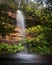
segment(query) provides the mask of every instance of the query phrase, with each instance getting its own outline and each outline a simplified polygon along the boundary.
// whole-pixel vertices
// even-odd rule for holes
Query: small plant
[[[10,45],[6,43],[2,43],[1,45],[0,43],[0,53],[7,53],[5,54],[10,53],[12,53],[23,50],[25,48],[23,46],[14,44],[12,45]]]

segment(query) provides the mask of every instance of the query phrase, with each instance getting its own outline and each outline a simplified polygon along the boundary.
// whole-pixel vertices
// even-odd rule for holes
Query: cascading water
[[[17,19],[17,27],[21,29],[22,31],[23,32],[18,32],[22,34],[22,38],[25,39],[25,22],[24,24],[25,20],[24,22],[24,17],[21,11],[19,10],[17,10],[16,21]],[[25,43],[24,48],[24,52],[27,53],[27,48]]]
[[[22,30],[21,35],[22,33],[22,38],[25,38],[25,33],[24,35],[25,31],[25,26],[24,21],[24,17],[21,11],[19,10],[17,10],[16,21],[17,19],[17,27],[18,27]]]

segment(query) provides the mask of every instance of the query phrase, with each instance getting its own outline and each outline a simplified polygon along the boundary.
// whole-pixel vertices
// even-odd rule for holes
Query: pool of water
[[[22,52],[18,52],[20,53],[17,53],[9,55],[0,55],[0,62],[7,62],[20,63],[52,63],[52,55],[43,55],[31,54],[26,53]]]

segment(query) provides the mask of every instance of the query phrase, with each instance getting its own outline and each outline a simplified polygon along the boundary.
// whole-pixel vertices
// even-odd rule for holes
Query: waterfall
[[[21,29],[22,30],[21,35],[22,33],[22,38],[25,39],[25,22],[23,14],[20,10],[17,10],[16,20],[17,22],[17,27]],[[27,48],[25,43],[24,45],[24,50],[26,54],[27,52]],[[20,33],[20,32],[19,31],[19,33]]]
[[[17,10],[16,21],[17,19],[17,27],[18,27],[23,31],[21,32],[23,39],[25,36],[25,28],[24,17],[21,11],[19,10]]]

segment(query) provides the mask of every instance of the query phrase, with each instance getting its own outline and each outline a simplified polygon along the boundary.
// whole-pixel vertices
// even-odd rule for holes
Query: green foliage
[[[42,46],[36,46],[33,50],[32,48],[32,52],[34,52],[38,54],[52,54],[52,48],[50,51],[50,47]]]
[[[11,9],[16,10],[17,6],[14,0],[8,0],[6,1],[4,0],[2,2],[0,2],[0,5],[3,5],[3,7],[6,7],[4,9],[6,8],[7,11],[8,7],[10,7]],[[4,5],[7,5],[7,6]],[[7,6],[9,6],[7,7]]]
[[[23,46],[15,44],[11,45],[6,43],[2,43],[1,45],[0,43],[0,53],[6,54],[11,53],[15,53],[15,52],[23,50],[25,48]]]
[[[29,35],[32,37],[37,37],[35,38],[40,39],[42,37],[50,43],[52,44],[52,39],[51,41],[52,37],[52,32],[51,34],[52,30],[49,26],[49,28],[44,26],[38,25],[27,29],[28,36]]]
[[[48,26],[52,25],[52,24],[49,23],[52,23],[52,17],[51,19],[52,15],[52,12],[51,12],[46,8],[41,9],[43,8],[35,10],[35,14],[39,17],[39,22],[43,23],[41,24],[47,26]]]
[[[36,38],[29,40],[28,38],[26,41],[28,50],[30,53],[43,54],[52,54],[52,46],[50,45],[49,44],[45,39],[43,40]]]
[[[27,29],[27,32],[30,36],[35,37],[41,34],[41,33],[45,34],[47,30],[50,30],[48,28],[40,25],[38,25]]]
[[[34,19],[30,20],[32,21],[28,20],[29,23],[26,25],[30,26],[33,26],[33,24],[36,25],[43,25],[49,27],[51,27],[52,25],[52,11],[50,10],[48,9],[50,8],[45,7],[41,7],[40,5],[40,9],[37,2],[36,4],[32,4],[32,6],[28,5],[26,5],[24,9],[25,13],[26,14],[24,15],[29,17],[30,16]],[[29,14],[30,14],[30,15],[29,16]],[[30,25],[30,23],[31,23],[31,24]]]
[[[33,11],[31,7],[32,6],[26,5],[25,10],[27,13],[32,12]]]
[[[26,42],[28,46],[29,51],[34,53],[41,54],[52,54],[52,42],[51,38],[52,40],[51,28],[49,26],[49,28],[45,26],[38,25],[27,29],[27,31],[28,35],[32,37],[32,39],[27,39]]]
[[[41,26],[42,25],[38,25],[27,29],[27,32],[40,32],[44,30]]]

